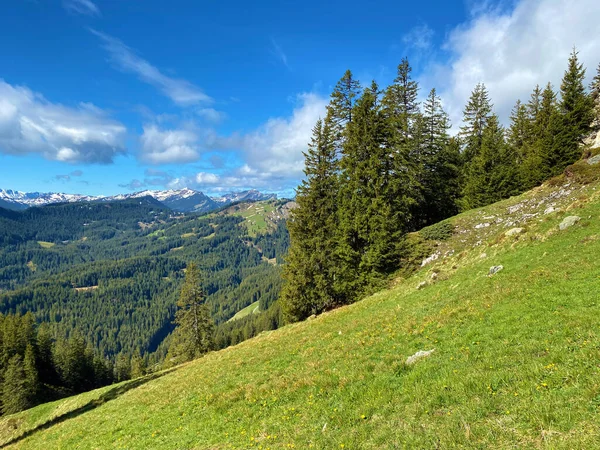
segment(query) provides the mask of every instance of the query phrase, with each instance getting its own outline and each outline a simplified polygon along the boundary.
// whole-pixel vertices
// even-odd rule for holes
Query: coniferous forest
[[[305,155],[305,178],[299,186],[291,218],[262,233],[251,234],[240,216],[217,213],[203,215],[175,213],[149,197],[126,201],[59,204],[17,212],[0,209],[0,400],[3,413],[12,413],[46,401],[148,373],[238,343],[257,334],[356,301],[388,283],[390,276],[408,270],[413,248],[409,234],[466,210],[481,207],[523,192],[565,171],[586,152],[585,139],[600,129],[600,65],[591,86],[584,86],[585,70],[573,50],[560,86],[534,86],[530,98],[516,101],[509,119],[498,117],[485,84],[476,84],[465,107],[461,129],[454,129],[435,88],[423,95],[406,58],[398,65],[396,78],[390,86],[362,85],[348,70],[336,85],[324,116],[315,124]],[[259,313],[231,320],[237,312],[254,304]],[[432,239],[453,231],[439,226]]]
[[[286,321],[297,321],[342,305],[351,303],[383,286],[390,274],[400,270],[412,251],[407,234],[466,210],[481,207],[521,193],[563,172],[585,153],[584,140],[598,130],[600,122],[600,67],[589,89],[584,85],[585,70],[573,49],[558,92],[550,85],[533,87],[530,99],[516,101],[506,128],[494,110],[493,102],[484,83],[475,86],[463,111],[462,126],[453,132],[442,100],[433,88],[420,103],[420,85],[411,75],[412,70],[407,58],[400,63],[393,83],[384,88],[374,83],[363,87],[348,70],[333,89],[325,116],[316,123],[305,156],[305,178],[297,191],[297,208],[288,222],[291,244],[283,276],[285,280],[280,302]]]

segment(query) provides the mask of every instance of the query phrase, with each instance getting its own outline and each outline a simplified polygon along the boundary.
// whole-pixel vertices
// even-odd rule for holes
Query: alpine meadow
[[[306,3],[305,8],[268,1],[264,4],[203,5],[181,2],[112,3],[104,0],[65,0],[8,4],[2,24],[0,90],[0,448],[18,449],[396,449],[497,448],[600,449],[600,264],[600,40],[594,34],[600,6],[591,0],[527,0],[472,3],[431,1],[425,4]]]

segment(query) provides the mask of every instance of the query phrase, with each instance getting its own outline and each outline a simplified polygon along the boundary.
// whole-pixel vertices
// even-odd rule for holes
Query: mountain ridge
[[[219,197],[211,197],[200,191],[188,188],[160,190],[146,190],[125,194],[119,194],[111,196],[95,196],[79,194],[70,194],[55,192],[25,192],[9,189],[0,189],[0,206],[8,209],[21,210],[36,206],[44,206],[49,204],[94,201],[115,201],[150,196],[171,209],[180,212],[198,212],[202,213],[211,211],[235,202],[246,201],[263,201],[277,198],[277,194],[269,193],[263,193],[254,189],[229,193]]]

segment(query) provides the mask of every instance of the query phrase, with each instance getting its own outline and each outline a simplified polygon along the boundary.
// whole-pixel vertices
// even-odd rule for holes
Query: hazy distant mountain
[[[221,197],[216,197],[212,199],[223,205],[236,202],[245,201],[262,201],[277,198],[277,194],[268,194],[262,193],[257,190],[252,189],[252,190],[243,191],[235,193],[230,193],[225,195]]]
[[[277,198],[277,194],[264,194],[256,190],[251,190],[227,194],[223,196],[211,198],[200,191],[184,188],[185,189],[158,191],[148,190],[126,194],[120,194],[113,196],[91,196],[75,194],[53,193],[28,193],[17,191],[0,189],[0,207],[19,210],[34,206],[41,206],[53,203],[87,201],[99,200],[104,201],[111,201],[150,196],[157,200],[170,209],[181,212],[206,212],[217,209],[231,203],[243,201],[257,201]]]
[[[100,197],[76,194],[52,193],[40,193],[38,192],[28,193],[17,191],[0,189],[0,206],[12,209],[24,209],[33,206],[41,206],[53,203],[75,202],[82,201],[91,201],[100,199]]]

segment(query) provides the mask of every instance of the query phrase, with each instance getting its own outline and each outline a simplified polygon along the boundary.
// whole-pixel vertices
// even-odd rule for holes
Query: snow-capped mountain
[[[200,191],[196,191],[188,188],[177,190],[155,191],[148,190],[127,194],[122,194],[104,198],[103,200],[109,201],[150,196],[157,200],[169,208],[175,211],[186,212],[207,212],[219,208],[220,204]]]
[[[77,194],[51,193],[41,193],[37,192],[29,193],[18,191],[0,189],[0,206],[5,205],[10,208],[12,205],[12,209],[25,209],[32,206],[41,206],[53,203],[58,203],[99,200],[101,197],[90,196]]]
[[[34,206],[43,206],[49,204],[56,203],[86,201],[115,201],[148,196],[152,197],[171,209],[180,212],[207,212],[234,202],[245,201],[257,201],[277,198],[277,194],[263,194],[256,190],[251,190],[228,194],[221,197],[212,198],[199,191],[187,188],[182,189],[158,191],[148,190],[112,196],[91,196],[75,194],[53,193],[28,193],[17,191],[0,189],[0,207],[19,210]]]
[[[221,197],[215,197],[212,199],[222,204],[226,204],[243,201],[262,201],[277,198],[277,194],[267,194],[259,192],[258,190],[253,189],[251,190],[243,191],[235,193],[230,193],[225,195]]]

